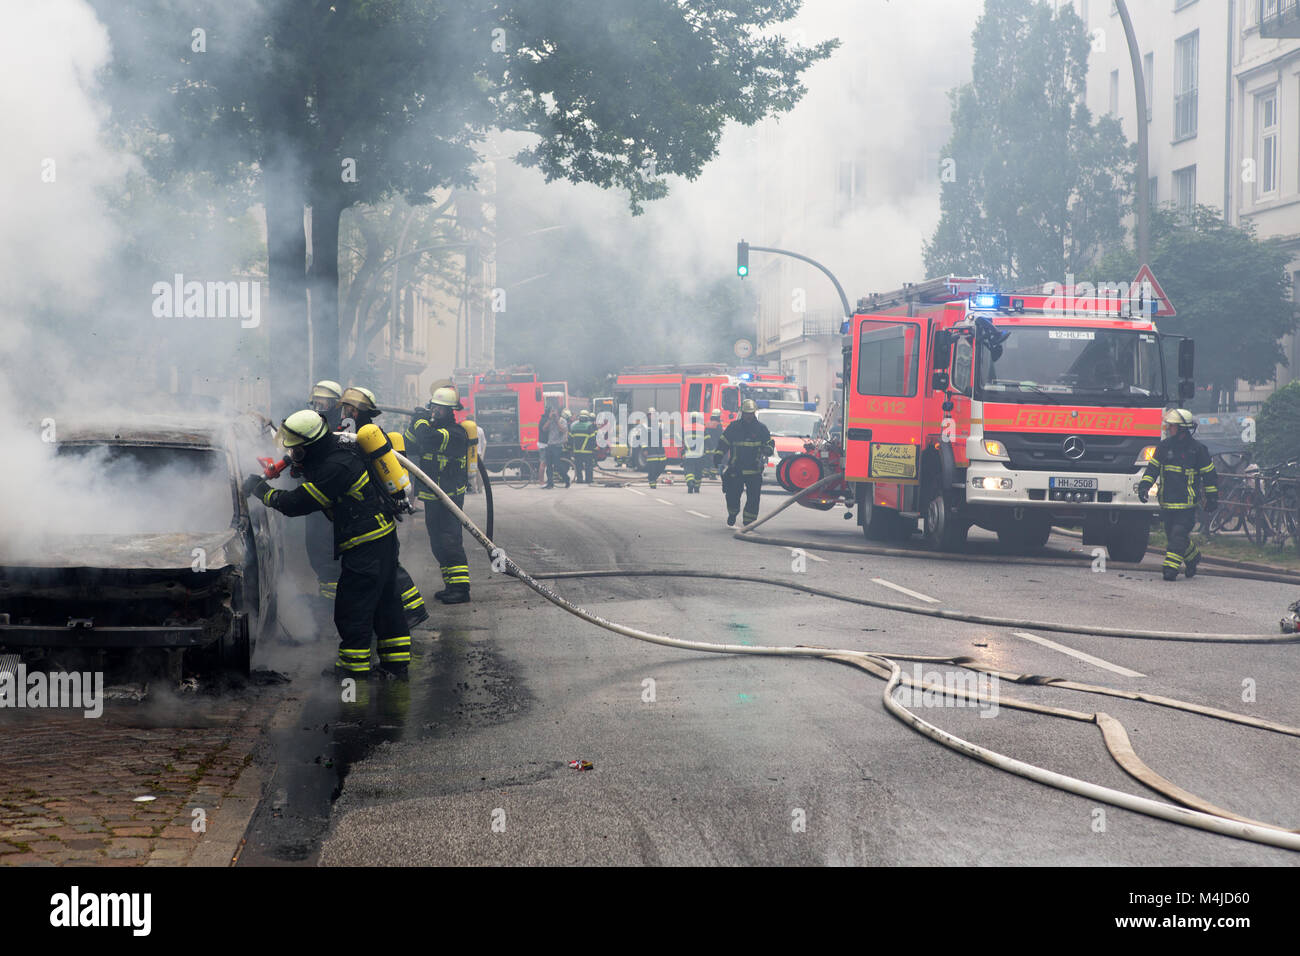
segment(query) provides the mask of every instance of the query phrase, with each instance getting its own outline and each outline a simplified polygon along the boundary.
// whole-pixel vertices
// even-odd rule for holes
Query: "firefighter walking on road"
[[[774,452],[774,441],[767,426],[758,421],[756,416],[757,406],[753,399],[745,399],[741,404],[741,416],[728,426],[719,440],[718,450],[714,454],[714,467],[719,467],[725,454],[729,453],[730,459],[723,475],[723,488],[728,511],[727,526],[734,526],[739,511],[742,489],[745,494],[744,524],[748,525],[758,518],[763,472],[768,459]]]
[[[263,475],[249,475],[242,486],[243,493],[288,516],[301,516],[324,510],[332,522],[335,554],[341,564],[333,617],[340,636],[339,654],[333,673],[340,677],[364,678],[370,675],[372,634],[377,635],[381,669],[395,676],[405,677],[409,666],[411,640],[397,586],[398,544],[395,518],[388,499],[380,492],[378,482],[372,482],[368,463],[358,445],[331,431],[321,414],[307,408],[289,416],[282,424],[277,436],[304,477],[304,483],[292,491],[273,489]]]
[[[1214,512],[1218,506],[1217,474],[1206,446],[1192,438],[1196,425],[1195,417],[1186,409],[1170,409],[1164,416],[1166,438],[1158,444],[1139,484],[1139,499],[1145,503],[1153,484],[1159,480],[1159,501],[1167,542],[1167,550],[1162,570],[1165,581],[1175,581],[1181,568],[1189,578],[1196,575],[1201,553],[1190,537],[1195,524],[1198,495],[1203,493],[1207,512]]]
[[[466,430],[455,421],[454,412],[463,409],[455,387],[434,388],[431,404],[418,410],[404,436],[413,459],[418,459],[421,468],[452,500],[458,508],[463,508],[468,482],[469,439]],[[439,563],[445,587],[433,596],[445,604],[470,602],[470,577],[463,542],[463,528],[458,518],[446,507],[432,490],[421,488],[418,496],[424,503],[426,525],[432,551]]]
[[[657,488],[658,479],[666,469],[667,463],[667,457],[662,434],[663,426],[656,411],[653,407],[648,410],[648,425],[645,440],[645,459],[647,471],[648,485],[651,489]]]
[[[575,479],[577,483],[593,484],[596,451],[596,427],[592,413],[584,408],[579,414],[579,421],[570,427],[570,441],[576,473]]]
[[[696,494],[700,493],[701,479],[705,464],[705,429],[699,412],[691,412],[689,423],[684,430],[683,447],[683,467],[685,474],[688,494]]]

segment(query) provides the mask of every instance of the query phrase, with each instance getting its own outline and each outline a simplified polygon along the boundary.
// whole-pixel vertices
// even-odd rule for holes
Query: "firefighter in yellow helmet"
[[[691,411],[689,423],[684,427],[682,457],[683,467],[685,474],[688,494],[700,494],[701,479],[704,468],[706,451],[705,441],[706,435],[701,413]]]
[[[597,429],[592,411],[584,409],[579,412],[579,421],[570,426],[569,439],[575,465],[575,481],[580,484],[593,484],[594,464],[597,450],[596,439]]]
[[[339,404],[343,394],[343,388],[339,383],[328,380],[323,380],[316,383],[311,392],[309,400],[309,407],[322,415],[331,429],[337,428],[340,419]]]
[[[345,440],[352,440],[358,430],[369,424],[374,424],[374,419],[382,413],[377,406],[375,393],[369,389],[358,386],[350,386],[341,393],[340,406],[342,420],[335,430],[341,433]],[[399,563],[397,570],[398,588],[407,617],[409,627],[413,629],[428,620],[429,614],[423,597],[408,571]],[[412,489],[408,489],[407,494],[412,493]]]
[[[433,389],[431,402],[425,408],[418,409],[404,435],[410,458],[462,509],[468,483],[469,438],[465,430],[455,419],[455,412],[463,409],[455,387],[443,386]],[[447,509],[432,490],[421,487],[419,497],[424,503],[425,520],[432,551],[439,563],[444,585],[434,596],[446,605],[470,602],[470,577],[463,542],[463,528],[458,518]]]
[[[745,493],[744,525],[748,525],[758,518],[763,472],[769,458],[774,452],[774,441],[767,427],[756,418],[757,405],[753,399],[744,399],[740,407],[741,415],[728,426],[720,438],[714,456],[715,468],[719,467],[725,454],[731,455],[723,476],[723,488],[728,512],[727,525],[734,526],[739,511],[742,489]]]
[[[319,600],[313,605],[320,623],[326,626],[333,611],[336,594],[339,568],[334,556],[333,532],[330,521],[323,511],[306,515],[305,542],[309,562],[317,578]],[[307,406],[320,414],[331,430],[337,429],[341,421],[339,403],[344,391],[339,382],[323,380],[313,385]],[[298,477],[298,469],[290,471],[294,477]]]
[[[369,388],[350,386],[342,392],[339,402],[340,413],[344,429],[354,433],[366,424],[372,423],[382,413],[377,407],[375,394]],[[346,425],[350,420],[352,425]]]
[[[341,639],[334,675],[361,679],[371,674],[371,635],[377,635],[381,669],[395,676],[405,677],[409,666],[411,640],[397,586],[398,544],[393,510],[375,482],[371,482],[368,462],[355,442],[347,442],[330,429],[320,413],[308,408],[290,415],[282,424],[278,436],[306,480],[293,491],[273,489],[262,475],[249,475],[242,492],[291,517],[324,511],[332,520],[335,555],[341,565],[333,617]]]
[[[1189,578],[1196,575],[1201,553],[1190,537],[1196,521],[1197,498],[1203,494],[1206,511],[1212,512],[1218,509],[1217,474],[1207,447],[1191,437],[1197,425],[1194,416],[1185,409],[1169,409],[1164,416],[1166,438],[1158,444],[1139,484],[1138,497],[1145,504],[1153,484],[1159,480],[1159,500],[1167,541],[1167,550],[1162,570],[1165,581],[1175,581],[1181,568]]]

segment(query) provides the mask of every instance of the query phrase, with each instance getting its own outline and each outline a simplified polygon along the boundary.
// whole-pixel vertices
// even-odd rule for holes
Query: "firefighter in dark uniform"
[[[714,409],[711,414],[709,423],[705,430],[705,453],[708,466],[705,472],[705,477],[714,478],[717,473],[712,464],[714,456],[718,448],[719,441],[723,433],[720,410]]]
[[[349,386],[342,394],[340,401],[340,424],[336,430],[351,438],[358,430],[374,421],[382,412],[378,409],[374,393],[365,387]],[[397,578],[399,590],[410,629],[428,621],[429,614],[423,597],[410,575],[399,562],[397,569]]]
[[[714,455],[715,468],[720,466],[724,454],[731,454],[728,466],[723,475],[723,487],[728,511],[727,526],[734,526],[740,507],[741,491],[745,492],[744,524],[748,525],[757,519],[763,472],[768,459],[774,452],[774,441],[768,428],[756,419],[757,404],[753,399],[745,399],[741,404],[741,416],[728,426],[719,440],[719,446]]]
[[[655,409],[650,407],[648,414],[649,421],[645,436],[645,459],[647,467],[648,484],[651,489],[657,488],[658,479],[666,469],[667,457],[663,442],[662,427]]]
[[[584,408],[579,415],[579,421],[570,427],[570,441],[575,467],[577,483],[593,484],[596,450],[596,427],[592,413]]]
[[[332,522],[335,554],[341,565],[333,618],[341,639],[334,673],[340,677],[368,677],[371,671],[371,635],[377,635],[381,669],[395,676],[405,677],[409,666],[411,640],[396,581],[399,547],[391,502],[371,479],[369,464],[358,446],[330,430],[320,414],[307,408],[291,415],[282,423],[278,437],[305,478],[303,484],[291,491],[273,489],[262,475],[249,475],[243,485],[244,495],[258,497],[265,505],[291,517],[324,510]]]
[[[455,421],[454,412],[463,408],[455,388],[444,386],[433,389],[431,404],[417,410],[405,434],[409,457],[462,509],[468,484],[468,437],[464,428]],[[433,491],[422,487],[418,497],[424,502],[426,525],[432,551],[439,563],[445,587],[433,596],[447,605],[470,602],[470,579],[460,520],[441,501]]]
[[[1162,570],[1165,581],[1175,581],[1181,567],[1189,578],[1196,575],[1201,553],[1190,537],[1196,520],[1198,492],[1204,495],[1206,511],[1213,512],[1218,508],[1217,474],[1207,447],[1192,437],[1196,424],[1194,416],[1186,409],[1171,409],[1165,413],[1166,438],[1158,444],[1139,484],[1139,499],[1146,503],[1152,485],[1159,479],[1159,500],[1167,541],[1167,550]]]
[[[683,467],[685,474],[688,494],[699,493],[705,462],[705,429],[699,412],[691,412],[689,423],[684,430],[683,447]]]
[[[332,614],[337,585],[339,567],[334,557],[333,532],[331,523],[323,512],[316,512],[306,516],[306,548],[310,564],[317,578],[319,596],[328,604],[328,614]],[[322,415],[331,431],[339,427],[340,420],[339,401],[343,392],[342,386],[335,381],[321,380],[312,388],[308,407]],[[291,470],[291,475],[297,476],[297,468]]]

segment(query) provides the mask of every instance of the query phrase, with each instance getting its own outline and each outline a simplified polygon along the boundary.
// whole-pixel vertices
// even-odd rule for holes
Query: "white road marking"
[[[915,591],[880,578],[873,578],[872,582],[910,596],[916,599],[931,603],[940,603],[939,599],[934,598]]]
[[[805,556],[811,560],[823,563],[827,563],[827,559],[818,556],[810,552],[805,551]]]
[[[637,494],[641,496],[646,496],[644,493],[630,487],[626,489],[632,493]]]
[[[673,506],[673,503],[665,499],[655,498],[654,500],[658,501],[659,503],[664,504],[669,506]]]
[[[1113,672],[1128,677],[1146,677],[1142,673],[1117,665],[1042,637],[1022,631],[1015,631],[1014,635],[1059,652],[1078,660]]]
[[[692,510],[688,509],[688,513],[702,518],[708,518],[711,516]]]

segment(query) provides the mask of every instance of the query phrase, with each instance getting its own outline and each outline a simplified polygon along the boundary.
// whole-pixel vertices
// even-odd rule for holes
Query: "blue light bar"
[[[817,407],[817,403],[813,402],[804,402],[804,409],[808,411],[816,411]]]
[[[759,399],[755,401],[758,408],[763,408],[765,409],[770,407],[770,399]]]
[[[751,381],[753,378],[753,373],[749,372],[741,372],[737,377],[742,381]]]
[[[979,293],[972,296],[973,304],[975,308],[987,309],[996,308],[998,296],[992,293]]]

